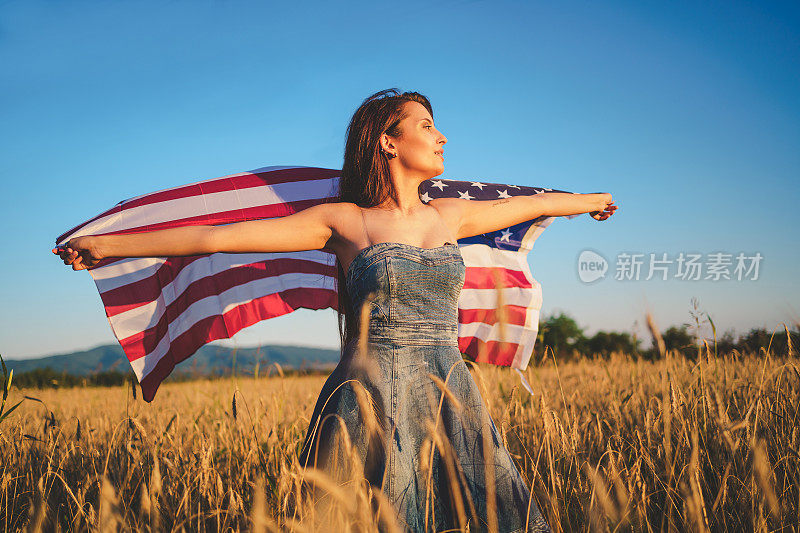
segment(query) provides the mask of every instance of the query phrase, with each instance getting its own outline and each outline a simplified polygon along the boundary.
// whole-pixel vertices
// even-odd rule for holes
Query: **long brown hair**
[[[365,99],[353,115],[347,129],[343,166],[339,182],[338,201],[352,203],[364,208],[369,208],[383,204],[389,197],[397,201],[397,192],[390,178],[388,161],[380,145],[380,136],[385,133],[394,137],[402,136],[398,124],[407,116],[403,109],[406,102],[417,102],[424,106],[433,117],[432,106],[426,97],[416,92],[401,92],[397,89],[393,88],[377,92]],[[346,287],[344,270],[337,257],[338,322],[342,351],[345,346],[357,334],[357,319]]]

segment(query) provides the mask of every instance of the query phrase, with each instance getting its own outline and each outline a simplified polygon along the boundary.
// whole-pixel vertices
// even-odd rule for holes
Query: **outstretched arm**
[[[333,224],[342,206],[335,203],[327,203],[313,206],[288,216],[216,226],[194,226],[123,235],[84,236],[71,239],[63,247],[52,250],[76,271],[90,268],[105,257],[148,257],[181,256],[223,252],[237,253],[256,252],[279,252],[320,249],[326,246],[333,233]]]
[[[577,194],[553,192],[546,192],[533,195],[524,195],[494,200],[470,200],[451,198],[442,198],[434,199],[428,202],[442,212],[446,212],[449,218],[456,221],[458,229],[457,235],[458,239],[494,231],[543,216],[559,216],[589,213],[597,220],[604,220],[613,214],[615,207],[610,193]]]

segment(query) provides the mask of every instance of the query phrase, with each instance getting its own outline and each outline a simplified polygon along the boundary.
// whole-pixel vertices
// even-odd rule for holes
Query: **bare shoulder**
[[[331,222],[331,225],[338,221],[349,221],[354,216],[359,214],[358,206],[354,204],[346,202],[325,202],[306,208],[310,211],[315,211],[317,215],[322,217]]]
[[[334,221],[338,220],[346,224],[351,223],[354,217],[361,217],[361,210],[356,204],[348,202],[331,202],[322,205],[327,206],[329,216],[331,216]]]
[[[461,226],[466,205],[470,201],[465,199],[455,198],[437,198],[429,201],[428,204],[435,208],[444,221],[451,229],[456,238],[461,238]]]
[[[335,248],[338,249],[341,244],[351,241],[354,228],[361,228],[362,223],[361,218],[361,210],[356,204],[348,202],[331,202],[320,205],[325,206],[325,215],[332,232],[330,245]]]
[[[446,214],[451,214],[461,212],[468,201],[460,198],[436,198],[430,200],[427,204],[434,207],[443,216]]]
[[[428,204],[435,208],[442,217],[451,217],[460,218],[464,210],[471,201],[459,198],[437,198],[429,201]]]

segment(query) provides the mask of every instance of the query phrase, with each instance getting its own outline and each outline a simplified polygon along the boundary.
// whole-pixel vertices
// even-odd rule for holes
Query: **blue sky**
[[[449,139],[444,177],[543,186],[581,192],[611,191],[620,209],[608,222],[597,222],[586,216],[556,220],[539,239],[529,258],[535,277],[543,285],[544,313],[565,310],[591,333],[599,329],[636,330],[641,336],[643,313],[649,308],[663,327],[689,321],[690,300],[696,297],[721,330],[776,326],[800,318],[800,293],[796,279],[800,257],[795,219],[800,192],[800,13],[796,3],[531,2],[271,3],[257,2],[0,2],[0,172],[2,183],[3,260],[0,264],[0,353],[9,358],[37,356],[115,342],[90,275],[67,270],[50,252],[55,236],[123,199],[176,185],[270,165],[340,167],[347,120],[364,97],[389,86],[422,92],[432,100],[436,125]],[[762,254],[757,281],[614,280],[615,259],[621,253]],[[242,346],[275,343],[339,346],[334,311],[299,311],[240,332],[234,341]],[[576,257],[587,248],[602,254],[611,264],[606,278],[587,285],[578,278]]]

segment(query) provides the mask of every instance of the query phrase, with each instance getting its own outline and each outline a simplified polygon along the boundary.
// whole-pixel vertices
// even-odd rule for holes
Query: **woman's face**
[[[432,117],[424,105],[415,102],[406,102],[404,106],[404,112],[408,115],[399,123],[400,137],[385,136],[383,148],[390,153],[397,154],[396,158],[389,159],[396,165],[400,165],[408,172],[417,173],[425,180],[442,174],[444,170],[443,157],[443,146],[447,141],[446,137],[435,128]]]

